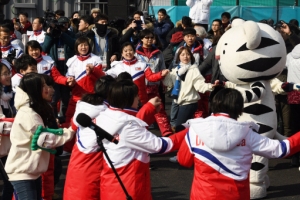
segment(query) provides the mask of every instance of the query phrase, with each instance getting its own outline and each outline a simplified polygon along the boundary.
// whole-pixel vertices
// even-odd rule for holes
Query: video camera
[[[50,35],[55,38],[58,38],[61,33],[61,26],[62,28],[64,24],[62,23],[58,23],[55,13],[49,9],[48,8],[45,12],[44,10],[44,15],[43,20],[44,18],[44,23],[43,27],[45,32],[49,27],[50,29]]]
[[[156,21],[155,15],[149,15],[149,16],[145,18],[147,20],[153,23]]]

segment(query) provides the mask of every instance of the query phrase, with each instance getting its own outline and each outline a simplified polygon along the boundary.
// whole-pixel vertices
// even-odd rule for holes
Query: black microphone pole
[[[121,185],[122,189],[124,192],[126,196],[126,199],[128,200],[132,200],[132,198],[127,191],[121,179],[114,166],[107,153],[105,148],[104,147],[102,140],[104,138],[102,138],[96,133],[97,138],[97,142],[100,148],[100,149],[104,154],[115,175],[118,180],[119,184]]]

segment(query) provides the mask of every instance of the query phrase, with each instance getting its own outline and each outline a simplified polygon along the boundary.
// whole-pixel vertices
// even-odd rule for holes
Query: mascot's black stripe
[[[274,112],[272,111],[274,110],[269,107],[265,105],[256,103],[257,104],[253,104],[248,106],[244,108],[244,113],[256,115],[260,115],[265,114],[270,112]]]
[[[259,88],[254,88],[252,89],[255,94],[260,98],[261,94],[261,92]]]
[[[272,58],[259,58],[255,60],[238,65],[238,67],[239,67],[246,70],[250,71],[259,72],[263,72],[267,70],[268,70],[277,64],[281,59],[281,57],[274,57]]]
[[[238,78],[238,80],[245,82],[253,82],[261,80],[270,80],[276,77],[279,73],[277,74],[266,76],[261,76],[253,78]]]
[[[246,92],[247,101],[250,102],[253,96],[251,92],[247,91]]]
[[[255,49],[259,49],[274,45],[279,44],[278,42],[270,38],[261,37],[263,38],[261,38],[261,42],[260,45]],[[237,51],[238,52],[245,51],[249,50],[246,45],[248,43],[243,44]]]
[[[251,170],[258,171],[264,168],[266,166],[264,164],[256,162],[255,162],[251,164]]]
[[[273,130],[273,128],[269,126],[259,123],[256,124],[260,125],[260,127],[258,133],[261,134],[268,132],[272,130]]]
[[[263,87],[265,90],[265,86],[260,82],[256,82],[251,86],[253,87],[257,86],[258,87]]]

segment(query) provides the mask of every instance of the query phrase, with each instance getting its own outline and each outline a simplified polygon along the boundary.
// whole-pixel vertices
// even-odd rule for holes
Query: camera
[[[43,20],[44,18],[44,22],[43,26],[45,31],[49,28],[50,28],[50,32],[49,35],[50,35],[54,38],[58,38],[62,32],[61,29],[64,25],[63,23],[60,23],[57,21],[55,13],[49,9],[48,8],[45,12],[44,10],[44,15]]]
[[[146,17],[146,21],[147,20],[153,23],[156,21],[155,16],[156,15],[148,15],[150,16]]]

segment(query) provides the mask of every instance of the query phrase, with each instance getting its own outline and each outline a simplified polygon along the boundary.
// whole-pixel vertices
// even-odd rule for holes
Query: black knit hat
[[[196,30],[194,28],[188,27],[184,29],[183,32],[183,36],[188,35],[189,34],[197,36],[196,35]]]

